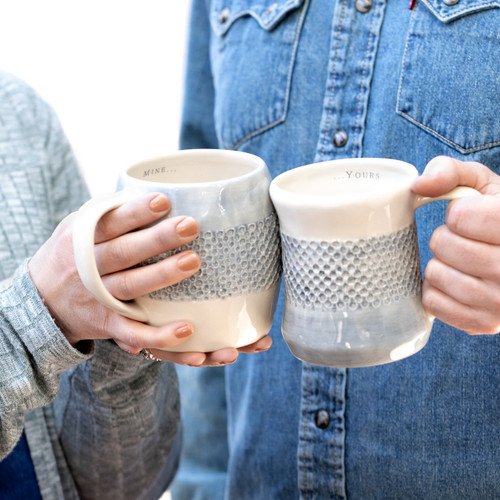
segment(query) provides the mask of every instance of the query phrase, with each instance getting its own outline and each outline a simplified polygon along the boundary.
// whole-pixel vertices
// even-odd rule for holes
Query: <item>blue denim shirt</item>
[[[391,157],[411,162],[421,171],[430,159],[440,154],[480,162],[500,174],[500,0],[417,0],[412,11],[405,0],[193,0],[181,146],[239,149],[262,156],[274,176],[288,169],[315,161],[352,157]],[[291,355],[280,333],[283,299],[281,295],[272,331],[273,347],[266,353],[242,356],[227,369],[181,370],[186,446],[180,473],[172,491],[174,500],[182,498],[275,499],[500,499],[500,336],[472,336],[436,321],[427,347],[408,359],[378,367],[347,369],[326,368],[304,364]],[[430,256],[428,242],[433,230],[444,222],[445,203],[436,202],[418,210],[417,219],[423,268]]]

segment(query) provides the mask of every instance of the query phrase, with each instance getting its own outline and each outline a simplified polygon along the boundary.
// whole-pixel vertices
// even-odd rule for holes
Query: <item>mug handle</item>
[[[414,204],[413,208],[416,209],[421,207],[429,203],[434,201],[445,200],[452,200],[461,198],[473,195],[481,195],[481,193],[475,189],[470,187],[464,186],[458,186],[453,189],[449,192],[437,197],[428,197],[419,195],[415,195],[414,200]]]
[[[139,192],[131,189],[124,189],[113,194],[94,198],[87,202],[76,212],[73,227],[73,247],[75,263],[81,280],[90,293],[101,303],[124,316],[138,321],[147,323],[149,318],[146,310],[134,301],[124,302],[113,297],[105,287],[98,271],[94,251],[96,226],[101,217],[106,213],[138,197]]]

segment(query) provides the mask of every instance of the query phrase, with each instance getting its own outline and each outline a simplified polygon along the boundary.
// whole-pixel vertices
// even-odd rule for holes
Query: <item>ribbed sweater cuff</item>
[[[10,285],[1,293],[1,303],[2,313],[27,348],[41,372],[54,375],[62,373],[72,367],[85,361],[91,357],[91,353],[83,353],[71,345],[56,324],[44,304],[28,272],[27,260],[18,269]]]

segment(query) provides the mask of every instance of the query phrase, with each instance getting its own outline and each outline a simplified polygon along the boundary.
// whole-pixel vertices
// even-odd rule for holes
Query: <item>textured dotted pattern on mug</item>
[[[151,298],[161,300],[207,300],[241,295],[266,290],[278,282],[281,272],[281,251],[277,215],[273,213],[264,219],[235,227],[221,230],[202,232],[198,238],[189,244],[146,261],[142,265],[153,263],[184,250],[194,250],[200,255],[202,266],[199,272],[189,278],[174,285],[149,294]]]
[[[414,223],[408,227],[394,233],[377,237],[345,241],[314,241],[298,240],[282,233],[282,245],[285,286],[287,300],[294,304],[308,309],[330,311],[354,310],[376,308],[383,304],[389,304],[397,301],[404,297],[413,297],[421,294],[421,274],[416,227]]]

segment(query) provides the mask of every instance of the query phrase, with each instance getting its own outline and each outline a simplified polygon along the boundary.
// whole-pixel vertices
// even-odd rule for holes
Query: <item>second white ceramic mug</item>
[[[128,317],[154,325],[161,325],[176,320],[187,320],[194,324],[194,334],[186,341],[169,351],[199,351],[208,352],[227,347],[240,347],[254,342],[269,332],[272,323],[281,271],[280,245],[277,218],[269,197],[270,174],[263,160],[248,153],[220,150],[183,150],[167,156],[151,159],[132,166],[120,176],[121,192],[91,200],[78,211],[73,234],[75,259],[81,279],[90,292],[105,305]],[[200,236],[193,242],[177,250],[193,249],[199,253],[202,261],[201,271],[177,284],[128,302],[119,301],[107,291],[98,272],[93,251],[95,227],[102,215],[145,192],[163,192],[170,200],[172,208],[168,216],[190,215],[200,223]],[[143,264],[147,264],[170,255],[164,254]]]
[[[425,198],[414,194],[410,187],[418,172],[414,166],[398,160],[361,158],[331,161],[308,165],[285,172],[271,182],[270,193],[280,221],[285,289],[285,307],[282,326],[283,335],[292,353],[301,360],[320,365],[343,367],[371,366],[398,360],[416,353],[427,343],[434,319],[421,307],[421,270],[414,212],[418,207],[438,199],[451,199],[479,193],[471,188],[460,187],[438,198]]]

